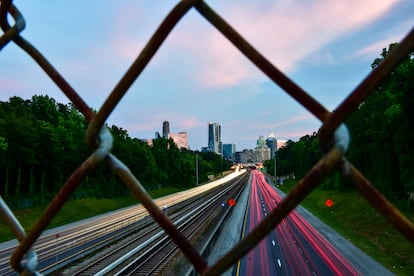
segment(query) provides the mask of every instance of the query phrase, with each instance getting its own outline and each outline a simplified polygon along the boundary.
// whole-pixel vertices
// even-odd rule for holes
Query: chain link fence
[[[84,116],[90,124],[86,135],[89,146],[94,149],[90,156],[73,172],[50,203],[32,230],[27,234],[2,198],[0,198],[0,212],[20,243],[11,258],[11,267],[21,274],[36,274],[37,259],[36,254],[31,248],[36,241],[75,190],[80,182],[84,178],[101,162],[107,162],[115,173],[119,176],[131,192],[145,207],[155,220],[167,233],[191,262],[198,273],[205,275],[217,275],[224,272],[242,257],[274,228],[333,170],[338,170],[350,180],[363,197],[414,245],[414,225],[377,191],[363,175],[344,157],[349,141],[348,131],[343,122],[388,74],[414,50],[414,28],[398,45],[349,95],[332,113],[319,103],[308,93],[287,77],[254,48],[221,17],[203,1],[195,0],[184,0],[179,2],[169,13],[161,23],[142,51],[110,94],[99,111],[95,113],[57,70],[53,67],[42,53],[20,35],[26,24],[23,16],[10,0],[0,0],[0,25],[3,31],[0,37],[0,50],[13,42],[28,54],[54,82]],[[209,22],[266,75],[322,122],[322,126],[319,131],[319,143],[324,152],[323,156],[278,206],[262,222],[231,250],[214,264],[209,267],[206,261],[155,204],[143,187],[126,166],[111,153],[112,138],[105,126],[106,120],[133,83],[139,76],[178,22],[190,9],[194,9]],[[7,19],[8,15],[14,21],[11,26]]]

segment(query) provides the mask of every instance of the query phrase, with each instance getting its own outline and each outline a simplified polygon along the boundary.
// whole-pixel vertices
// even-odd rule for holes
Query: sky
[[[253,149],[259,136],[268,136],[273,133],[278,140],[296,140],[319,129],[322,123],[269,79],[243,56],[233,45],[193,8],[180,21],[144,70],[109,117],[107,124],[125,128],[131,137],[153,139],[156,131],[162,133],[162,121],[169,121],[171,133],[188,132],[190,149],[197,150],[208,145],[208,122],[220,123],[222,143],[236,143],[236,150]],[[259,0],[219,1],[205,1],[210,6],[273,64],[329,110],[334,110],[371,70],[371,64],[390,43],[399,42],[414,26],[414,0],[289,0],[281,1]],[[96,110],[100,108],[115,86],[144,47],[163,19],[178,1],[143,0],[103,1],[92,0],[79,2],[64,0],[23,1],[15,0],[15,4],[25,18],[26,26],[21,35],[39,50],[75,89],[88,105]],[[0,51],[0,101],[6,101],[13,95],[29,100],[33,95],[47,95],[64,104],[70,101],[28,55],[14,44],[10,43]],[[10,25],[14,24],[13,19],[9,17]]]

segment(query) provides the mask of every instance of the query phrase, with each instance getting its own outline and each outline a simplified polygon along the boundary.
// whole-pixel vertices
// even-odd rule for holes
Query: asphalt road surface
[[[392,275],[392,273],[354,246],[328,226],[315,217],[304,208],[299,206],[271,232],[252,250],[233,267],[227,271],[225,275],[323,275]],[[239,199],[209,256],[208,261],[211,265],[223,255],[271,211],[284,196],[282,192],[267,183],[262,173],[256,171],[251,173],[249,184]],[[247,216],[244,216],[246,208],[248,208]]]

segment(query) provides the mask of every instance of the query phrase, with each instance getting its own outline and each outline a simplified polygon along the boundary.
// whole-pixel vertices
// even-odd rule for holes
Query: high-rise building
[[[187,132],[181,132],[177,133],[171,133],[169,134],[169,138],[172,138],[174,142],[180,150],[181,149],[189,149],[188,140],[188,136]]]
[[[209,123],[208,126],[208,146],[209,150],[218,154],[222,154],[221,139],[221,126],[217,123]]]
[[[168,121],[164,121],[163,123],[163,127],[162,134],[163,138],[168,139],[170,131],[169,123]]]
[[[274,159],[277,149],[277,139],[276,139],[274,134],[272,133],[271,133],[266,140],[266,145],[270,148],[271,152],[271,159]]]
[[[262,163],[267,160],[271,159],[271,149],[266,145],[266,141],[264,137],[265,136],[259,136],[259,138],[257,141],[257,145],[254,151],[255,153],[255,161],[259,163]]]
[[[180,150],[181,149],[189,149],[188,139],[188,135],[187,132],[171,133],[170,132],[170,126],[168,121],[164,121],[162,127],[162,138],[168,139],[171,138]],[[156,131],[155,138],[156,139],[161,138],[160,134]]]
[[[260,135],[258,141],[257,139],[256,146],[258,147],[266,145],[266,141],[264,137],[265,136]]]
[[[232,158],[233,153],[237,152],[236,151],[236,145],[233,143],[229,144],[223,144],[223,157],[226,158]]]

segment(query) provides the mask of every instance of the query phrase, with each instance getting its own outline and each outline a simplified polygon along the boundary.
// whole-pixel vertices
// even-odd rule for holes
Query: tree
[[[347,121],[352,137],[349,158],[372,182],[382,193],[394,198],[401,199],[405,197],[406,192],[414,190],[413,180],[414,174],[411,169],[414,164],[413,154],[414,150],[412,143],[414,128],[413,112],[414,96],[414,70],[413,53],[411,53],[399,66],[388,75],[374,91],[359,107],[357,111],[353,113]],[[388,49],[383,49],[380,57],[374,60],[371,67],[375,71],[378,66],[397,45],[392,43]]]
[[[18,97],[11,97],[8,102],[0,102],[0,177],[4,180],[0,184],[0,191],[9,200],[14,200],[18,202],[24,199],[29,199],[43,203],[51,199],[77,167],[91,154],[85,140],[85,135],[87,128],[87,123],[85,119],[72,104],[57,103],[54,99],[47,96],[35,95],[29,100],[24,100]],[[110,151],[125,164],[147,189],[154,189],[168,185],[180,188],[187,188],[195,185],[195,156],[194,152],[178,148],[172,139],[154,139],[152,147],[135,138],[130,137],[127,130],[117,126],[107,126],[113,137],[113,147]],[[73,196],[77,198],[82,197],[112,197],[124,195],[128,193],[125,186],[103,162],[86,176],[77,188]],[[200,170],[199,179],[205,181],[209,173],[219,173],[229,165],[219,156],[206,154],[207,161],[200,159],[199,166]]]

